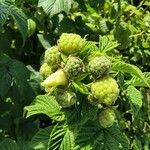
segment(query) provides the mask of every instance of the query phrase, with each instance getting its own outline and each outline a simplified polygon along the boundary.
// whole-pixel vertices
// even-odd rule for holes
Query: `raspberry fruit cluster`
[[[81,36],[76,34],[70,33],[63,33],[58,40],[56,45],[46,50],[44,56],[44,62],[40,69],[40,73],[43,78],[43,82],[40,84],[44,88],[46,92],[54,96],[58,102],[63,108],[67,108],[77,104],[79,94],[76,90],[72,83],[76,81],[79,82],[88,89],[89,93],[87,97],[87,95],[85,95],[88,104],[89,102],[97,107],[102,106],[102,108],[98,118],[101,126],[105,128],[112,126],[115,119],[115,115],[114,110],[112,107],[117,99],[119,94],[119,88],[117,83],[115,79],[110,75],[112,63],[108,56],[102,54],[100,55],[93,56],[93,52],[87,54],[90,59],[85,59],[82,53],[84,50],[87,41],[81,38]],[[81,77],[84,73],[85,77]],[[82,91],[80,94],[83,94]]]

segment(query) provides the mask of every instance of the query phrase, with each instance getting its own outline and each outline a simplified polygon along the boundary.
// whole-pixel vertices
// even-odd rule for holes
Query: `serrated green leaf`
[[[142,93],[133,86],[129,86],[127,89],[127,96],[129,100],[129,102],[131,105],[132,110],[135,116],[137,115],[139,110],[141,109],[143,102],[143,98]]]
[[[133,86],[129,86],[127,89],[127,95],[132,103],[139,106],[140,109],[142,106],[142,102],[143,104],[142,100],[143,98],[142,93]]]
[[[23,63],[18,61],[19,60],[14,60],[10,61],[8,65],[9,65],[9,69],[11,76],[19,80],[23,79],[24,80],[30,79],[29,78],[30,74],[29,71]]]
[[[96,107],[90,104],[87,99],[86,99],[82,101],[82,109],[81,113],[82,119],[83,122],[87,122],[89,120],[93,120],[97,119],[96,116],[97,118],[98,107]]]
[[[40,95],[36,97],[34,103],[29,106],[27,106],[26,105],[25,110],[27,110],[27,117],[29,117],[33,115],[40,114],[44,114],[57,121],[61,121],[64,120],[64,115],[62,111],[61,112],[61,107],[57,102],[53,96],[41,95]]]
[[[147,82],[141,70],[136,66],[126,63],[119,61],[114,63],[113,64],[112,69],[118,71],[122,72],[123,73],[128,73],[135,76],[139,78],[149,87],[150,86]]]
[[[6,21],[9,14],[10,14],[9,9],[9,5],[6,5],[8,4],[0,1],[0,25],[3,26]]]
[[[81,148],[80,149],[85,147],[87,145],[92,145],[93,141],[94,139],[95,141],[96,136],[101,134],[100,128],[98,128],[98,126],[93,122],[89,122],[87,123],[83,126],[81,127],[78,133],[76,140],[75,139],[76,145],[77,145]]]
[[[10,76],[11,74],[12,80],[12,85],[10,91],[9,89],[9,94],[10,94],[12,98],[15,103],[20,103],[21,101],[22,105],[25,104],[29,104],[30,102],[34,97],[34,93],[32,89],[27,81],[29,79],[30,75],[29,71],[24,64],[16,60],[11,60],[10,62],[9,60],[8,67]]]
[[[23,46],[28,35],[28,29],[27,18],[23,11],[15,6],[13,5],[12,4],[9,8],[10,14],[11,15],[19,30],[23,38]]]
[[[62,143],[67,139],[64,136],[66,132],[65,126],[64,126],[60,124],[56,124],[53,128],[53,126],[48,127],[44,129],[42,129],[38,132],[37,133],[32,139],[31,144],[32,148],[34,148],[34,150],[57,150],[60,146],[62,141]],[[63,139],[64,137],[65,139]]]
[[[142,81],[144,80],[140,80],[142,79],[135,77],[137,76],[133,76],[131,80],[128,81],[128,83],[134,86],[139,87],[148,87],[148,85],[144,82]],[[148,84],[150,85],[150,72],[144,72],[143,74]]]
[[[52,131],[53,127],[54,126],[51,126],[40,130],[36,133],[32,139],[31,144],[32,148],[35,150],[49,150],[50,135]]]
[[[97,115],[98,109],[97,107],[93,106],[92,105],[88,103],[87,99],[83,99],[81,103],[80,101],[80,105],[78,105],[73,108],[66,110],[65,109],[65,113],[66,115],[68,124],[74,125],[76,126],[85,124],[88,120],[93,120],[97,119]]]
[[[6,139],[0,143],[0,150],[19,150],[17,145],[16,142],[10,139]]]
[[[92,149],[93,150],[129,150],[129,142],[125,134],[120,130],[118,126],[115,125],[109,128],[104,129],[100,128],[98,124],[94,122],[88,122],[79,130],[78,135],[76,139],[76,143],[80,148],[85,147],[87,145],[91,145]]]
[[[74,136],[73,132],[68,129],[65,134],[62,143],[61,141],[60,149],[58,150],[74,150],[74,144],[75,146],[74,140]]]
[[[117,150],[129,150],[129,142],[126,136],[119,128],[120,127],[114,126],[112,126],[112,127],[105,130],[104,133],[104,138],[105,136],[104,141],[104,150],[114,150],[112,149]]]
[[[81,114],[82,106],[81,105],[77,105],[76,107],[69,109],[65,110],[65,114],[67,119],[67,123],[70,124],[78,125],[81,124],[82,118]]]
[[[28,29],[27,18],[23,11],[14,5],[13,5],[11,1],[3,1],[1,2],[0,3],[0,24],[3,25],[4,25],[4,24],[8,18],[8,16],[11,16],[16,24],[23,38],[23,46],[24,44],[28,34]]]
[[[98,52],[99,54],[99,49],[96,44],[98,44],[98,42],[88,41],[84,41],[84,44],[81,50],[80,51],[80,55],[83,61],[84,60],[88,60],[91,55],[92,55],[92,57],[94,52]]]
[[[118,46],[120,45],[116,42],[110,40],[108,36],[99,36],[99,47],[100,51],[101,51],[105,53],[112,50]]]
[[[38,7],[42,7],[43,9],[46,13],[47,14],[51,16],[49,17],[51,17],[56,14],[61,12],[62,11],[66,11],[64,12],[68,13],[71,7],[72,1],[73,0],[50,0],[52,1],[46,0],[39,0],[38,5]]]
[[[83,46],[81,50],[80,49],[80,54],[83,55],[88,55],[93,51],[97,51],[98,49],[97,45],[96,47],[97,42],[89,41],[85,41]]]
[[[61,143],[63,140],[64,136],[66,132],[66,130],[65,125],[63,125],[57,124],[53,129],[50,136],[49,146],[49,150],[58,150],[59,146],[60,148]]]

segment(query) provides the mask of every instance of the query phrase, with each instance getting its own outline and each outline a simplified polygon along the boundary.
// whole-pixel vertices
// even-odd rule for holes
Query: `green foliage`
[[[118,46],[119,46],[118,42],[114,41],[109,42],[111,41],[109,40],[111,40],[109,36],[100,36],[99,39],[99,49],[103,52],[105,53],[112,50]]]
[[[73,0],[55,0],[57,1],[53,0],[50,2],[47,0],[48,1],[43,0],[39,0],[38,5],[38,7],[42,7],[46,14],[50,15],[50,17],[51,17],[56,14],[61,12],[62,11],[66,11],[64,12],[68,13],[71,7],[72,1]]]
[[[86,54],[88,58],[97,58],[97,56],[105,55],[111,59],[112,59],[112,72],[120,74],[125,77],[127,72],[130,76],[129,77],[135,76],[141,80],[147,82],[142,72],[139,68],[135,66],[114,58],[114,59],[110,56],[102,53],[101,54],[96,42],[94,50],[92,46],[84,47],[80,50],[83,52],[75,55],[80,58],[85,66],[85,68],[83,76],[70,80],[67,86],[51,85],[49,91],[45,90],[49,95],[37,96],[34,102],[30,106],[24,107],[27,112],[27,118],[34,115],[39,114],[44,114],[51,118],[55,122],[59,122],[59,126],[55,125],[50,133],[50,138],[45,141],[51,144],[47,145],[50,149],[68,149],[69,147],[72,149],[87,149],[85,148],[94,149],[122,149],[129,149],[129,142],[127,137],[125,133],[122,132],[118,122],[117,124],[117,119],[115,112],[117,108],[115,104],[118,99],[119,93],[119,87],[116,80],[112,78],[109,71],[109,75],[105,75],[104,77],[99,77],[95,80],[88,72],[87,65],[91,59],[85,59],[81,57],[88,51],[92,51]],[[133,86],[128,83],[123,86],[126,98],[130,106],[132,117],[132,122],[140,127],[143,122],[136,122],[136,118],[140,112],[143,105],[143,97],[142,93]],[[66,100],[71,104],[72,97],[71,93],[75,94],[77,99],[74,106],[72,105],[66,105]],[[59,76],[54,76],[51,80],[51,82],[55,81],[59,82],[63,79]],[[66,63],[67,58],[68,59],[72,57],[68,56],[63,58],[62,63]],[[92,124],[94,128],[83,129],[87,126]],[[42,147],[42,144],[36,146]],[[45,144],[43,142],[43,147]],[[121,104],[118,104],[119,107]]]
[[[110,128],[102,130],[103,129],[98,128],[95,124],[90,124],[90,123],[85,126],[84,126],[80,129],[79,134],[76,140],[76,141],[80,147],[81,148],[90,143],[92,145],[92,149],[100,150],[103,149],[105,150],[110,149],[115,149],[117,150],[122,149],[127,150],[129,149],[129,145],[127,137],[117,128],[119,127],[114,126]]]
[[[133,110],[133,115],[136,116],[141,108],[143,103],[143,100],[142,93],[135,88],[136,87],[130,86],[127,88],[127,96],[129,100],[129,102],[131,106],[132,112]]]
[[[13,19],[16,24],[17,27],[21,33],[23,38],[24,43],[27,37],[28,27],[27,22],[27,18],[23,11],[15,6],[11,1],[3,1],[1,2],[0,0],[0,8],[1,12],[0,16],[1,14],[0,18],[2,18],[1,23],[2,26],[6,21],[8,16],[10,15]]]
[[[74,139],[74,134],[72,133],[73,132],[68,129],[65,134],[62,142],[60,146],[60,150],[66,150],[67,149],[74,150],[74,144],[75,146]]]
[[[129,74],[134,75],[143,81],[145,85],[146,84],[149,88],[149,85],[146,80],[146,79],[140,69],[136,66],[122,62],[117,62],[113,64],[113,69],[116,70],[120,71],[124,73],[131,73]]]
[[[40,96],[36,97],[35,102],[34,101],[33,105],[25,107],[25,110],[29,111],[28,112],[27,117],[29,117],[33,115],[42,113],[52,118],[57,121],[62,121],[64,118],[64,116],[62,112],[61,113],[61,108],[57,102],[56,102],[55,98],[51,96],[41,95],[42,96],[38,95]],[[43,106],[45,107],[43,110]]]
[[[13,140],[9,139],[5,139],[4,141],[0,143],[0,149],[3,150],[19,150],[17,145]]]
[[[32,139],[31,144],[33,148],[34,146],[34,149],[42,149],[40,150],[44,149],[48,149],[49,141],[50,134],[52,130],[52,127],[49,127],[42,129],[37,132]]]
[[[147,86],[150,85],[150,73],[149,72],[145,72],[143,73],[146,81],[147,81],[148,85],[146,84],[144,83],[146,82],[142,82],[144,81],[140,79],[135,76],[133,76],[133,78],[128,82],[134,86],[140,87],[139,86],[145,87],[149,87]]]
[[[129,39],[130,34],[130,30],[128,28],[126,23],[124,22],[118,22],[120,23],[117,22],[114,29],[114,37],[118,42],[120,44],[119,49],[127,49],[129,45],[130,41],[130,37]]]

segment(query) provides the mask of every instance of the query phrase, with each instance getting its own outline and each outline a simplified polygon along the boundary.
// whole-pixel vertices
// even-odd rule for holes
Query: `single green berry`
[[[109,108],[104,109],[101,113],[100,111],[99,117],[99,121],[100,125],[104,128],[106,128],[110,127],[114,124],[116,116],[114,110]]]
[[[94,77],[102,77],[104,75],[108,74],[110,72],[111,68],[111,64],[110,60],[103,56],[99,56],[101,57],[96,57],[92,59],[89,63],[89,69],[91,73]]]
[[[60,37],[58,41],[58,47],[60,51],[64,53],[69,55],[70,54],[78,53],[81,48],[82,48],[83,44],[83,40],[80,35],[71,33],[63,33]]]
[[[28,35],[30,36],[34,34],[36,29],[36,23],[33,19],[29,18],[27,21],[28,25]]]
[[[44,80],[41,84],[41,86],[42,86],[49,89],[50,87],[57,86],[61,86],[59,85],[66,86],[68,83],[68,77],[67,76],[62,69],[57,70],[55,73],[53,73]]]
[[[117,99],[119,94],[119,90],[118,85],[116,81],[116,80],[109,76],[104,76],[106,77],[103,77],[99,79],[91,84],[91,92],[93,97],[98,100],[98,104],[112,105]]]
[[[83,64],[82,60],[76,57],[71,57],[73,56],[69,57],[69,58],[64,68],[64,72],[69,76],[69,78],[77,77],[83,70]]]
[[[44,78],[48,77],[51,73],[52,75],[52,68],[50,66],[49,67],[47,63],[44,63],[40,68],[40,73],[43,77]]]
[[[77,98],[75,93],[69,90],[65,89],[59,89],[57,88],[54,92],[54,96],[55,96],[58,103],[64,108],[65,108],[69,107],[73,105],[77,102]]]
[[[56,46],[54,46],[50,48],[45,51],[44,60],[46,63],[54,69],[58,69],[59,66],[61,62],[61,54],[58,50],[58,47]]]

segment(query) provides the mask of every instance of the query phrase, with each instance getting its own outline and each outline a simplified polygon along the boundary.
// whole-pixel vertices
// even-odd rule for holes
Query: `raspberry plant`
[[[124,102],[127,101],[122,98],[131,99],[131,109],[140,103],[132,100],[138,98],[138,101],[142,102],[142,94],[132,85],[135,77],[141,80],[146,86],[150,86],[140,69],[133,65],[124,62],[119,58],[110,55],[101,48],[101,44],[104,45],[105,43],[104,37],[100,37],[99,43],[91,42],[84,40],[83,46],[78,49],[78,53],[75,54],[70,47],[66,56],[62,50],[58,48],[62,56],[62,60],[57,71],[49,74],[49,75],[40,85],[45,88],[45,95],[41,95],[36,98],[33,104],[24,108],[27,112],[27,117],[30,117],[36,114],[45,114],[53,120],[54,124],[44,130],[39,131],[33,138],[33,143],[38,146],[39,145],[36,140],[42,132],[48,131],[51,138],[47,137],[47,143],[49,140],[50,144],[46,146],[46,148],[55,149],[84,149],[86,148],[95,150],[100,148],[105,149],[129,149],[129,138],[123,130],[127,125],[121,115],[121,108]],[[126,81],[129,84],[121,83],[120,78],[124,76],[127,72],[131,77]],[[134,111],[140,111],[141,103],[137,110],[133,110],[134,120],[137,116]],[[73,33],[64,33],[67,40]],[[110,47],[107,44],[110,53],[116,46]],[[109,40],[108,42],[119,46],[113,41]],[[131,95],[134,93],[138,95],[135,97]],[[108,141],[108,139],[112,141],[112,146]],[[68,44],[69,44],[73,41],[68,40]],[[122,97],[124,90],[126,93]],[[61,73],[57,74],[61,69]],[[74,44],[72,48],[76,47]],[[74,36],[78,36],[75,33]],[[59,141],[56,139],[59,138]]]

